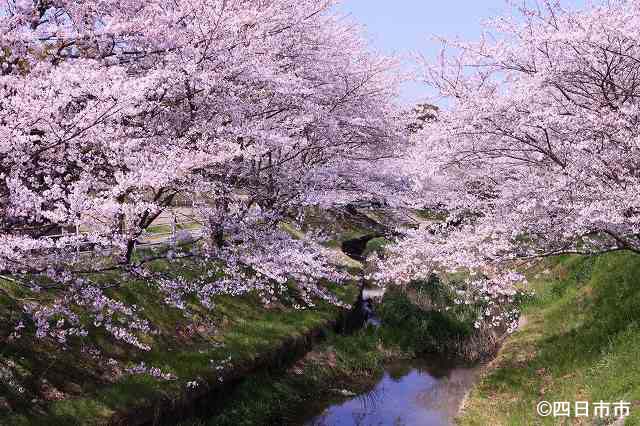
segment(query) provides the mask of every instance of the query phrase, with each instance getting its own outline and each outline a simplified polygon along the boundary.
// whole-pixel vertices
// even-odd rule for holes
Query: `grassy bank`
[[[248,378],[222,400],[213,401],[217,406],[209,413],[198,419],[183,422],[181,426],[296,425],[316,414],[320,414],[327,404],[339,402],[356,394],[361,394],[368,390],[382,377],[386,364],[418,358],[425,354],[442,354],[442,350],[448,348],[448,340],[465,332],[459,328],[468,325],[455,320],[452,316],[424,310],[412,303],[405,291],[388,290],[381,304],[375,307],[382,324],[378,328],[367,327],[349,335],[332,334],[321,344],[295,364],[284,369],[268,371]]]
[[[532,271],[532,283],[538,295],[524,307],[526,322],[504,345],[499,355],[487,368],[481,381],[472,392],[459,419],[460,425],[610,424],[614,419],[595,419],[591,408],[591,417],[563,418],[541,417],[536,414],[536,405],[541,401],[632,402],[631,416],[626,419],[626,425],[640,425],[640,256],[629,253],[617,253],[594,257],[562,257]]]
[[[163,303],[165,296],[147,283],[121,279],[117,276],[105,276],[101,279],[119,283],[108,293],[114,300],[124,300],[139,307],[140,316],[153,324],[154,330],[141,338],[151,347],[150,351],[139,350],[95,328],[86,337],[73,337],[64,346],[36,338],[28,327],[20,339],[14,340],[6,338],[22,314],[15,304],[15,298],[26,297],[19,288],[6,281],[1,282],[2,289],[14,297],[9,299],[0,291],[0,336],[3,340],[0,350],[0,425],[83,425],[116,422],[131,424],[132,415],[138,420],[162,407],[188,400],[196,393],[205,393],[208,388],[223,387],[228,380],[249,372],[251,368],[265,363],[278,349],[293,343],[314,331],[330,326],[343,313],[338,307],[319,301],[313,309],[296,310],[297,300],[293,286],[289,295],[282,295],[281,301],[266,308],[256,294],[214,297],[215,309],[208,309],[197,302],[195,297],[187,301],[185,310],[180,310]],[[186,260],[171,263],[159,262],[155,267],[159,269],[170,269],[171,273],[188,279],[201,273]],[[326,286],[344,301],[352,303],[358,293],[355,286]],[[126,370],[141,365],[156,369],[170,379],[157,378],[152,374],[131,374]]]
[[[309,414],[320,413],[328,401],[340,401],[353,394],[363,392],[372,386],[383,373],[385,362],[413,355],[399,349],[385,346],[378,331],[369,328],[348,336],[332,334],[320,345],[302,359],[285,369],[266,371],[251,377],[246,380],[224,399],[216,401],[218,408],[212,415],[183,422],[180,426],[215,426],[296,425],[309,418]]]
[[[346,314],[344,310],[319,300],[314,300],[315,307],[299,310],[302,300],[293,284],[276,297],[276,302],[266,307],[262,301],[263,295],[252,293],[235,296],[215,296],[212,309],[202,305],[195,294],[186,298],[184,309],[177,309],[164,302],[169,296],[153,284],[113,272],[90,276],[93,282],[109,285],[106,295],[114,300],[137,306],[140,319],[152,324],[152,331],[138,336],[142,343],[151,347],[151,351],[143,351],[116,339],[89,321],[85,325],[89,332],[87,336],[70,338],[64,345],[34,337],[34,327],[16,301],[45,303],[54,301],[55,292],[28,293],[10,281],[0,279],[0,425],[48,425],[132,424],[161,413],[158,408],[188,412],[184,402],[202,399],[211,394],[223,394],[245,377],[253,377],[257,371],[288,363],[284,358],[299,356],[296,351],[308,344],[308,337],[331,332],[332,325]],[[345,214],[339,210],[328,212],[317,210],[303,231],[322,229],[329,239],[328,246],[335,247],[340,268],[357,273],[363,266],[339,251],[340,243],[348,238],[369,234],[375,224],[359,213]],[[152,268],[187,282],[217,271],[216,264],[209,268],[183,260],[153,262]],[[356,301],[359,289],[355,283],[340,286],[324,282],[325,287],[340,300],[350,304]],[[18,340],[11,339],[15,324],[24,319],[26,326]],[[302,237],[302,231],[283,222],[282,227],[295,238]],[[371,250],[377,250],[385,242],[376,240]],[[87,317],[81,307],[77,313],[81,319]],[[132,374],[135,369],[144,371]]]

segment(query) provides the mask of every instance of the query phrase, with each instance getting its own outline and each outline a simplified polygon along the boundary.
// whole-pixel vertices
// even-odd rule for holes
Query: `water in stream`
[[[477,369],[469,368],[455,368],[436,360],[426,360],[418,362],[414,361],[389,366],[380,380],[370,392],[338,402],[327,402],[323,408],[321,402],[315,412],[314,416],[305,422],[306,426],[370,426],[376,425],[403,426],[440,426],[452,424],[455,416],[466,393],[473,383],[477,374]]]
[[[428,359],[398,362],[387,366],[382,377],[369,392],[351,397],[338,400],[319,401],[309,409],[310,415],[304,423],[305,426],[442,426],[451,425],[467,392],[473,385],[477,376],[478,368],[461,368],[441,359],[432,358]],[[383,297],[385,290],[373,287],[363,289],[362,297],[364,302],[361,308],[365,315],[366,325],[378,325],[379,321],[370,302]]]

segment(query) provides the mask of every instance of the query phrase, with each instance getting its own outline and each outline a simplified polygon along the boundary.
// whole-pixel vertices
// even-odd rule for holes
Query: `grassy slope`
[[[527,323],[506,342],[498,357],[488,368],[481,381],[472,392],[458,423],[464,425],[511,425],[562,424],[561,420],[566,420],[566,424],[609,424],[612,420],[598,422],[593,418],[573,418],[569,420],[550,417],[542,418],[536,415],[536,406],[539,401],[596,401],[614,402],[622,400],[632,402],[631,415],[624,424],[640,425],[640,256],[628,253],[617,253],[591,258],[565,257],[553,262],[546,271],[540,271],[532,281],[538,295],[525,309]]]
[[[340,391],[363,392],[378,380],[383,371],[385,360],[412,356],[396,347],[390,349],[383,344],[380,334],[371,329],[363,329],[352,335],[330,335],[325,342],[318,346],[304,358],[286,370],[264,372],[249,378],[236,389],[220,404],[222,409],[214,416],[206,419],[196,419],[183,422],[180,426],[211,426],[296,425],[307,419],[310,412],[320,414],[326,402],[331,400],[342,401],[345,397]]]
[[[219,404],[220,408],[208,416],[183,422],[181,426],[297,425],[315,415],[319,415],[329,402],[339,403],[354,392],[360,394],[370,390],[380,378],[387,363],[405,359],[412,359],[430,350],[437,350],[434,340],[425,338],[429,333],[438,333],[442,337],[453,330],[450,322],[448,327],[433,317],[431,313],[420,310],[400,291],[387,291],[383,300],[376,308],[382,324],[378,328],[366,327],[351,334],[339,335],[332,334],[304,358],[286,370],[265,372],[251,377],[231,393]]]
[[[299,336],[336,318],[338,313],[336,308],[322,303],[312,310],[298,311],[283,305],[269,311],[262,307],[256,297],[217,297],[214,311],[209,311],[193,301],[188,305],[193,315],[186,319],[181,312],[162,304],[163,296],[142,282],[127,282],[116,276],[105,276],[98,279],[110,282],[120,282],[120,287],[109,296],[142,307],[142,317],[152,322],[159,332],[144,339],[153,349],[149,352],[142,352],[98,332],[92,332],[85,338],[73,340],[66,350],[60,350],[60,346],[36,340],[28,333],[16,342],[3,341],[21,317],[20,309],[0,292],[0,400],[0,425],[43,424],[52,425],[93,424],[102,422],[133,407],[147,406],[160,398],[176,399],[188,392],[186,383],[195,379],[215,382],[218,373],[215,367],[231,356],[226,368],[243,365],[277,347],[292,337]],[[332,217],[326,212],[318,212],[317,225],[332,235],[337,252],[341,241],[371,233],[363,224],[339,216]],[[117,372],[141,362],[177,376],[176,381],[160,381],[147,375],[127,376]],[[2,367],[13,364],[15,382],[27,389],[21,394],[7,384],[8,378],[2,376]],[[352,303],[358,293],[355,286],[331,288],[344,301]],[[186,277],[199,275],[187,266],[172,265],[173,274]],[[6,281],[0,281],[0,287],[19,297],[30,297]],[[363,265],[343,255],[340,261],[346,269],[356,271]],[[369,251],[378,250],[385,240],[371,241]],[[111,357],[120,363],[115,371],[104,362]],[[287,224],[282,227],[296,238],[300,233]],[[46,387],[53,390],[48,397],[43,394],[42,380],[48,381]],[[94,350],[101,352],[98,358],[90,354]],[[158,269],[166,269],[167,265],[159,264]],[[64,398],[56,400],[56,393]]]
[[[208,311],[194,301],[188,305],[193,314],[189,319],[180,312],[161,303],[162,295],[140,282],[126,282],[110,296],[140,305],[144,316],[158,328],[159,333],[147,336],[145,342],[153,346],[150,352],[140,351],[98,332],[74,341],[66,350],[60,350],[58,346],[35,340],[29,334],[17,341],[0,345],[0,367],[12,363],[18,373],[15,378],[26,390],[22,395],[8,386],[6,380],[0,380],[0,425],[41,424],[53,425],[92,424],[104,421],[116,413],[135,407],[149,405],[161,397],[178,398],[187,392],[186,381],[198,379],[214,382],[220,373],[214,368],[230,356],[231,362],[223,365],[231,370],[234,365],[243,365],[277,347],[290,338],[299,336],[336,318],[338,309],[321,302],[315,309],[300,311],[281,305],[267,311],[254,296],[233,297],[227,296],[217,297],[214,311]],[[147,366],[158,367],[177,376],[177,380],[161,381],[146,375],[120,376],[104,363],[109,357],[117,360],[122,368],[144,361]],[[7,336],[20,315],[8,299],[0,294],[0,336]],[[344,300],[353,301],[357,292],[354,286],[333,289]],[[43,395],[42,379],[47,381],[47,386],[63,393],[65,399],[58,400]],[[100,350],[100,359],[93,358],[86,348]],[[176,272],[186,276],[193,272],[185,267],[184,271]],[[2,282],[3,288],[11,290],[10,283]]]

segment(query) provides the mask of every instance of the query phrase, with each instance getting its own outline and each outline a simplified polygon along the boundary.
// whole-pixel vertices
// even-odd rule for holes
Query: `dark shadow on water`
[[[316,406],[315,415],[307,418],[304,424],[308,426],[372,426],[376,425],[431,426],[441,426],[453,424],[453,420],[466,393],[476,379],[478,369],[455,367],[436,359],[415,361],[393,364],[387,367],[383,376],[371,391],[339,402],[331,401],[319,402]]]

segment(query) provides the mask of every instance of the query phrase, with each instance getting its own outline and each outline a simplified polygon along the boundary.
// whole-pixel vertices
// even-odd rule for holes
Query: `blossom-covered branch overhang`
[[[28,289],[55,292],[55,304],[24,306],[43,332],[64,342],[65,335],[85,332],[70,306],[82,306],[117,337],[143,348],[136,335],[149,327],[135,309],[104,296],[110,283],[98,282],[89,273],[117,270],[155,286],[172,306],[185,309],[184,299],[193,296],[210,308],[216,295],[259,292],[265,302],[293,281],[307,305],[316,297],[332,298],[317,283],[322,280],[339,281],[347,276],[335,267],[334,252],[321,246],[313,233],[294,239],[281,223],[301,221],[306,205],[336,206],[364,196],[384,199],[388,205],[410,208],[437,207],[441,220],[424,221],[416,230],[401,229],[383,258],[370,258],[371,277],[382,283],[403,284],[453,270],[467,272],[465,283],[450,283],[462,302],[485,306],[483,321],[512,329],[517,319],[511,308],[523,275],[511,271],[514,261],[566,253],[593,254],[616,250],[640,251],[639,159],[640,5],[635,1],[604,2],[578,11],[564,9],[555,0],[514,7],[512,15],[490,21],[485,37],[476,42],[448,41],[438,61],[424,62],[424,80],[446,100],[438,107],[423,105],[411,114],[396,107],[397,61],[370,52],[355,26],[336,14],[333,1],[252,0],[114,1],[8,1],[0,13],[0,272]],[[198,238],[151,256],[136,256],[134,250],[142,235],[168,208],[186,202],[203,229]],[[192,280],[146,267],[156,257],[192,259],[201,276]],[[136,325],[130,330],[118,328],[121,321]],[[89,254],[78,255],[79,247],[88,248]]]
[[[581,10],[572,10],[550,1],[514,3],[511,14],[488,22],[485,34],[477,41],[444,40],[442,53],[435,61],[423,60],[424,80],[446,101],[427,125],[417,127],[409,145],[412,150],[402,170],[413,180],[415,206],[436,206],[448,214],[448,221],[424,224],[390,250],[391,256],[379,264],[377,279],[395,283],[427,278],[434,270],[466,270],[483,277],[491,293],[501,294],[516,283],[518,276],[507,271],[520,263],[516,261],[565,254],[589,255],[621,250],[640,252],[640,152],[639,148],[640,126],[640,2],[632,1],[598,2]]]
[[[85,1],[7,1],[0,8],[0,272],[31,290],[56,291],[56,304],[44,307],[29,306],[41,330],[63,340],[60,330],[81,333],[69,304],[89,306],[97,325],[108,325],[116,336],[143,347],[103,315],[107,312],[130,318],[138,331],[148,327],[135,319],[136,312],[106,297],[102,291],[111,284],[96,284],[86,273],[118,269],[158,285],[174,306],[181,306],[178,295],[196,293],[204,303],[221,291],[240,293],[295,280],[307,301],[316,296],[330,297],[315,284],[321,279],[336,281],[344,277],[332,265],[333,254],[309,238],[295,241],[278,227],[282,220],[294,220],[305,205],[341,202],[383,186],[377,176],[389,179],[382,160],[394,157],[399,124],[394,104],[396,77],[391,73],[396,61],[370,53],[357,28],[336,14],[332,0],[293,0]],[[224,269],[224,278],[210,276],[198,286],[175,277],[150,275],[144,260],[134,257],[136,242],[157,217],[179,200],[190,204],[202,224],[202,239],[183,252],[170,251],[169,257],[189,257]],[[54,332],[45,324],[62,317],[62,325]],[[78,256],[79,247],[90,248],[91,253]]]
[[[638,92],[640,47],[638,30],[639,4],[633,1],[610,2],[581,11],[564,10],[557,2],[547,1],[538,8],[520,7],[512,17],[498,18],[491,22],[492,35],[478,42],[446,44],[454,51],[452,55],[443,54],[438,64],[425,64],[425,79],[443,95],[451,100],[451,107],[442,110],[436,123],[418,137],[421,161],[431,165],[431,172],[452,209],[481,212],[483,218],[470,231],[486,233],[486,245],[510,243],[510,248],[501,251],[518,257],[566,253],[596,253],[622,249],[640,251],[638,201]]]

